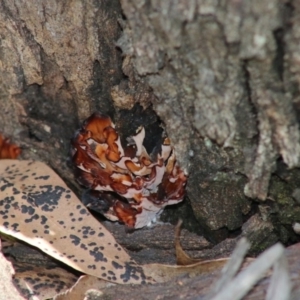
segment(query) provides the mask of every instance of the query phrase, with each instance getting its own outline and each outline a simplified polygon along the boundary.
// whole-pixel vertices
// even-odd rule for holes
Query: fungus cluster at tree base
[[[20,147],[19,147],[16,145],[11,143],[10,140],[11,139],[5,138],[0,132],[0,159],[15,159],[20,155],[21,151]]]
[[[176,161],[175,154],[168,138],[165,138],[159,150],[154,151],[149,155],[143,145],[145,131],[143,127],[138,128],[136,135],[127,138],[127,143],[124,147],[114,124],[108,116],[98,113],[94,113],[85,121],[72,140],[71,156],[75,169],[75,175],[78,182],[90,190],[82,200],[88,207],[101,213],[111,221],[119,221],[131,228],[141,228],[148,225],[159,216],[165,206],[179,203],[183,200],[187,178],[186,174],[181,170]]]

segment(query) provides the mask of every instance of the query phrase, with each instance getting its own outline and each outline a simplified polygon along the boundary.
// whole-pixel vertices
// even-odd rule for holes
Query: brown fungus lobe
[[[165,206],[175,204],[183,200],[187,178],[183,170],[177,165],[174,151],[168,138],[164,140],[159,153],[154,156],[148,154],[143,144],[145,136],[145,131],[143,127],[138,128],[136,135],[127,138],[128,144],[124,147],[112,121],[108,116],[99,113],[95,113],[84,121],[82,128],[77,131],[72,141],[72,161],[75,166],[75,175],[79,183],[91,190],[93,200],[86,201],[87,206],[100,212],[109,220],[121,222],[132,228],[141,228],[151,223],[162,211]]]
[[[20,155],[21,151],[20,147],[19,147],[16,145],[9,142],[11,141],[7,138],[5,138],[0,132],[0,159],[15,159]]]

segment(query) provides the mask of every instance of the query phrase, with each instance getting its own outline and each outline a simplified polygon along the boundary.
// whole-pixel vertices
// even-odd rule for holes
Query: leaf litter
[[[0,231],[5,234],[11,235],[38,248],[49,255],[75,269],[81,272],[116,283],[143,283],[147,280],[142,268],[136,264],[114,238],[87,210],[76,196],[53,170],[41,162],[27,161],[1,160],[0,171]]]
[[[71,299],[81,299],[89,291],[98,291],[98,294],[109,285],[116,283],[124,284],[129,283],[139,284],[145,282],[166,282],[183,275],[195,276],[220,270],[226,264],[210,295],[205,299],[242,299],[257,282],[266,275],[266,271],[273,266],[274,270],[266,299],[289,299],[291,292],[287,264],[282,247],[279,243],[266,251],[234,278],[240,267],[249,246],[241,241],[233,255],[231,261],[227,258],[208,261],[199,261],[189,257],[180,246],[180,225],[176,226],[175,245],[178,265],[174,266],[158,264],[137,265],[111,235],[83,206],[80,201],[68,188],[58,175],[47,166],[40,162],[8,160],[1,160],[0,169],[0,232],[12,236],[36,247],[56,259],[87,275],[81,276],[75,285],[67,291],[56,296],[56,300]],[[29,273],[25,277],[24,286],[33,273]],[[50,295],[46,294],[33,299],[44,299]],[[13,270],[7,270],[8,278],[12,276]],[[17,296],[11,299],[24,299]],[[4,290],[5,299],[9,299]]]
[[[15,273],[11,263],[7,261],[3,254],[0,251],[0,279],[1,277],[0,284],[0,299],[13,300],[24,300],[24,299],[19,293],[14,285],[12,281],[12,277]],[[0,250],[1,248],[1,240],[0,242]]]
[[[24,263],[20,264],[15,262],[13,264],[15,270],[14,281],[15,285],[20,292],[28,299],[35,296],[38,299],[48,299],[52,298],[61,292],[66,290],[75,284],[77,280],[77,276],[60,267],[33,266],[29,263]]]

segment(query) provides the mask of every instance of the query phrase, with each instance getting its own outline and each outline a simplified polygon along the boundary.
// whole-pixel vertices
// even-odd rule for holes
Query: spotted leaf
[[[32,299],[33,295],[35,298],[33,299],[46,299],[53,298],[57,294],[70,288],[76,281],[78,277],[71,273],[61,268],[57,267],[34,267],[30,264],[22,263],[17,263],[13,263],[15,270],[15,275],[13,279],[15,285],[21,294],[28,299]]]
[[[136,264],[115,240],[111,234],[91,215],[76,196],[65,184],[57,174],[46,165],[40,162],[31,161],[1,160],[0,167],[0,231],[37,247],[44,252],[58,260],[81,272],[109,281],[119,283],[141,283],[147,281],[142,268]]]
[[[94,276],[84,275],[85,276],[81,276],[78,280],[71,288],[66,291],[59,294],[54,297],[54,300],[67,300],[71,299],[74,300],[79,300],[86,299],[85,296],[88,290],[95,289],[93,290],[98,290],[112,285],[112,284],[95,277]]]

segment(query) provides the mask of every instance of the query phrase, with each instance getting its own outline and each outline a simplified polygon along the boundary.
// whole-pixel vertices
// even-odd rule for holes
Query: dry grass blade
[[[211,297],[219,292],[224,287],[230,282],[237,273],[240,268],[247,253],[250,247],[250,243],[245,239],[247,238],[242,238],[238,243],[233,253],[232,254],[230,259],[223,269],[221,278],[219,279],[215,285],[211,295],[208,297]]]
[[[273,268],[273,273],[271,278],[271,282],[269,286],[266,298],[266,300],[289,300],[290,298],[291,292],[292,286],[291,288],[291,283],[289,275],[287,259],[286,258],[283,254],[275,264]]]
[[[276,262],[283,256],[284,252],[284,247],[280,244],[276,244],[264,252],[253,262],[233,280],[229,283],[215,296],[210,300],[239,300],[243,298],[252,288]],[[287,297],[282,299],[288,299]]]
[[[142,268],[135,264],[129,256],[115,240],[113,236],[94,218],[55,172],[46,165],[40,162],[9,160],[1,160],[0,169],[0,231],[28,243],[77,270],[106,280],[118,283],[141,283],[146,281]]]

